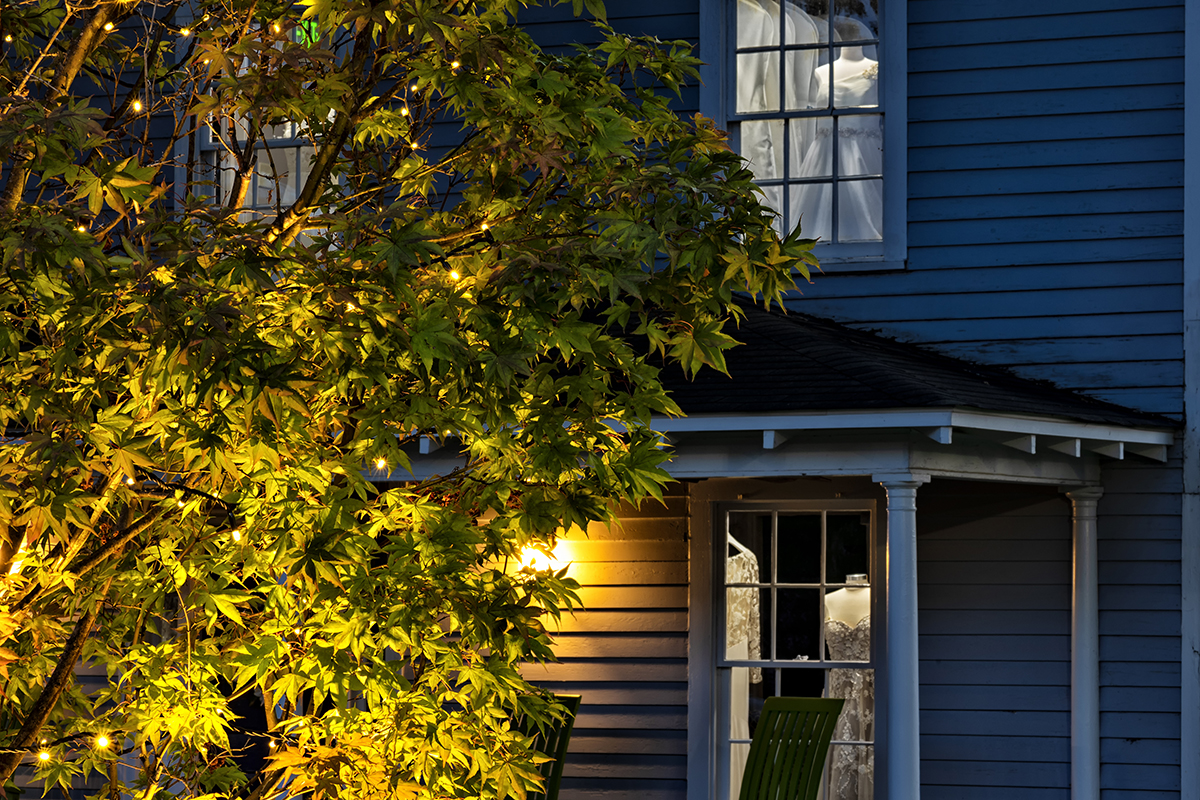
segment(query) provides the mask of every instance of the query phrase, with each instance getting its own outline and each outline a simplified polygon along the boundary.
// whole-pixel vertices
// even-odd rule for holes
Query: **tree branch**
[[[92,606],[78,621],[66,644],[55,668],[29,712],[15,739],[0,754],[0,781],[7,782],[20,764],[26,750],[36,742],[41,729],[50,716],[73,676],[76,663],[95,624],[99,608],[112,583],[111,577]]]

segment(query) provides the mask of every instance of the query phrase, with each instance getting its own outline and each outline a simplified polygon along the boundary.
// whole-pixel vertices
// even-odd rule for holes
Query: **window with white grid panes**
[[[251,137],[255,142],[252,153],[253,175],[247,185],[241,216],[243,220],[266,217],[272,218],[295,203],[308,178],[315,149],[302,124],[287,121],[271,124],[259,124],[251,118],[227,117],[223,119],[210,119],[199,141],[205,168],[212,171],[209,177],[209,191],[215,194],[219,202],[227,202],[235,186],[240,156]],[[310,46],[317,45],[316,25],[310,21],[303,21],[289,33],[293,41]]]
[[[871,254],[882,243],[884,227],[884,112],[880,90],[880,0],[730,0],[734,26],[731,119],[741,154],[747,159],[767,203],[779,213],[777,228],[784,234],[800,225],[803,234],[848,253]]]
[[[840,697],[846,701],[836,726],[823,780],[825,800],[871,800],[874,789],[875,706],[875,661],[871,635],[872,577],[875,567],[871,503],[822,508],[727,508],[718,522],[718,584],[718,762],[720,766],[716,798],[738,796],[749,747],[764,700],[771,696]]]
[[[253,150],[253,171],[242,206],[244,219],[259,217],[273,217],[294,203],[307,180],[315,148],[304,139],[298,125],[286,121],[280,124],[263,126],[255,135],[257,142]],[[204,136],[203,148],[208,166],[216,171],[213,189],[219,191],[219,202],[226,202],[234,188],[237,171],[237,152],[244,147],[250,132],[247,120],[227,119],[222,123],[212,123]]]

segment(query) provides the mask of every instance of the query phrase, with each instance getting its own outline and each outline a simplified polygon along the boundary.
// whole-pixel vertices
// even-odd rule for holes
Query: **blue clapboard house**
[[[779,312],[748,308],[728,377],[672,381],[687,418],[661,421],[677,452],[671,468],[681,481],[667,502],[627,510],[620,524],[565,539],[557,555],[583,584],[588,609],[565,622],[558,643],[563,662],[529,672],[550,688],[584,695],[561,795],[572,800],[723,800],[736,792],[761,703],[772,694],[844,697],[822,794],[827,800],[1200,799],[1200,471],[1194,407],[1200,402],[1200,238],[1200,172],[1200,5],[1179,2],[952,0],[609,0],[609,19],[619,30],[694,41],[706,63],[703,85],[684,92],[683,112],[702,111],[728,130],[784,227],[819,236],[823,271]],[[522,17],[543,44],[589,40],[587,25],[544,8]]]
[[[685,88],[679,112],[713,117],[748,161],[784,232],[797,225],[816,238],[823,270],[780,310],[748,306],[728,376],[669,377],[686,417],[658,421],[673,446],[676,484],[665,503],[625,509],[618,524],[568,533],[555,554],[581,583],[586,609],[561,623],[557,664],[529,667],[529,678],[583,699],[565,768],[562,800],[725,800],[736,795],[764,699],[777,694],[844,698],[823,780],[823,800],[1200,800],[1200,373],[1200,238],[1200,176],[1200,2],[1116,0],[660,0],[608,0],[609,20],[619,31],[693,41],[705,62],[702,85]],[[595,31],[568,6],[523,10],[521,22],[546,47],[595,41]],[[291,183],[278,187],[280,203],[292,203],[311,156],[298,130],[280,124],[270,134]],[[413,456],[422,475],[454,465],[452,447]]]

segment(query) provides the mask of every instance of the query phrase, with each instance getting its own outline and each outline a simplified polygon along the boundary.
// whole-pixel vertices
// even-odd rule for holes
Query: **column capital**
[[[877,473],[872,476],[872,480],[888,489],[893,487],[898,488],[917,487],[931,481],[931,477],[928,473],[906,472],[890,472],[886,473]]]
[[[1077,516],[1081,513],[1094,513],[1098,502],[1104,493],[1103,487],[1099,485],[1087,485],[1076,487],[1061,487],[1060,491],[1072,501],[1073,511]]]

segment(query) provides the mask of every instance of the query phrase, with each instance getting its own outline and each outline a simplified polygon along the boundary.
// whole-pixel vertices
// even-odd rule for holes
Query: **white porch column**
[[[1098,800],[1100,796],[1099,774],[1100,768],[1099,671],[1097,527],[1096,516],[1098,500],[1104,493],[1100,486],[1086,486],[1065,492],[1072,504],[1073,554],[1073,568],[1071,702],[1071,800]]]
[[[919,705],[919,674],[916,521],[916,496],[918,487],[928,480],[928,476],[874,476],[885,489],[887,496],[887,619],[886,632],[887,648],[885,665],[887,685],[887,772],[888,800],[920,800]]]

